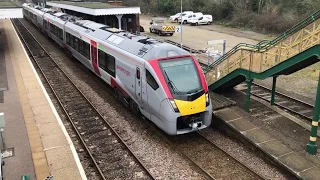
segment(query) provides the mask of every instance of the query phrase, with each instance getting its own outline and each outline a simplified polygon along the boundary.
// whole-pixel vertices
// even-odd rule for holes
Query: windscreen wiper
[[[165,70],[164,71],[165,75],[168,80],[168,82],[174,92],[174,93],[181,94],[183,94],[181,92],[174,84],[169,78]]]
[[[201,90],[203,89],[200,87],[198,88],[196,88],[189,91],[186,93],[189,94],[196,93],[200,91]]]

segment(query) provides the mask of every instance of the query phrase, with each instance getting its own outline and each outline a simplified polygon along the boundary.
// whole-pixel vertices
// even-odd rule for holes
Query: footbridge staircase
[[[288,75],[317,62],[320,60],[320,10],[319,10],[308,17],[273,40],[264,40],[255,45],[240,43],[216,61],[205,68],[204,71],[208,85],[210,90],[218,92],[235,86],[244,81],[251,81],[255,79],[265,79],[269,77],[281,75]]]

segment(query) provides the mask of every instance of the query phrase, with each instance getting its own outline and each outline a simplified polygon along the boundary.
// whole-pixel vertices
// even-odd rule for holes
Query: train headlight
[[[175,112],[179,112],[179,110],[175,102],[173,101],[175,100],[169,99],[169,101],[174,111]]]
[[[209,95],[208,93],[205,94],[206,100],[206,107],[209,106],[210,102]]]

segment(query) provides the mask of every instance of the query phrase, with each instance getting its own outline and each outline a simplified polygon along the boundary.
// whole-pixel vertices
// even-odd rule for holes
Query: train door
[[[137,65],[136,70],[135,86],[135,93],[137,101],[141,107],[143,107],[142,100],[142,79],[140,66],[139,68]]]
[[[91,40],[91,60],[93,68],[96,74],[100,76],[100,73],[98,68],[97,57],[98,57],[97,54],[98,54],[97,47],[97,43]]]

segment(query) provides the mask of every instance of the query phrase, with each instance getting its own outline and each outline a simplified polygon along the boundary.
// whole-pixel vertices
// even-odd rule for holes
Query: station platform
[[[0,20],[0,78],[0,89],[3,95],[0,99],[0,112],[3,112],[6,124],[4,129],[4,133],[6,148],[13,152],[11,155],[3,159],[5,163],[3,170],[4,179],[21,179],[21,175],[29,175],[31,179],[35,179],[42,180],[49,176],[53,176],[54,180],[62,180],[70,179],[74,180],[81,179],[86,179],[84,171],[77,154],[74,146],[43,85],[32,64],[10,20]]]
[[[235,136],[240,137],[239,140],[243,139],[262,151],[267,157],[275,162],[282,167],[294,174],[298,178],[312,180],[320,179],[320,160],[319,156],[314,156],[308,155],[305,151],[306,146],[310,133],[307,129],[296,122],[294,122],[286,117],[285,112],[281,113],[281,110],[269,109],[269,111],[277,111],[281,114],[277,117],[266,119],[258,118],[248,113],[242,108],[245,103],[245,98],[243,98],[244,103],[240,100],[233,103],[229,103],[230,105],[218,109],[214,109],[213,121],[218,121],[222,123],[224,127],[222,129],[226,127],[236,134]],[[230,102],[231,101],[223,96],[220,96],[220,101]],[[235,96],[240,96],[242,95],[231,92]],[[251,99],[251,104],[253,105],[255,101]],[[306,137],[297,137],[302,135]],[[266,112],[261,112],[262,114]]]

